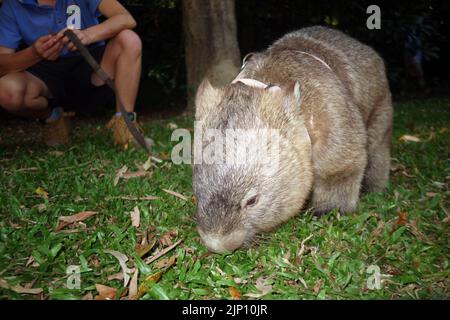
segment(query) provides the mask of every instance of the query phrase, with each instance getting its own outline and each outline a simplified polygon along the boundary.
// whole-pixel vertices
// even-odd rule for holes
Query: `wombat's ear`
[[[198,88],[196,95],[195,102],[195,106],[196,110],[195,113],[195,117],[197,120],[202,118],[211,108],[215,108],[220,102],[222,93],[220,89],[217,89],[212,86],[208,79],[205,78],[201,83]]]
[[[248,53],[244,58],[243,58],[241,66],[241,70],[245,68],[246,65],[251,58],[255,53],[253,52]]]

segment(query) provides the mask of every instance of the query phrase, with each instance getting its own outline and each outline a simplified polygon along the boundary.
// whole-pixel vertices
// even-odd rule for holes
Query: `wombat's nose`
[[[246,235],[246,231],[235,231],[227,235],[215,234],[206,233],[199,229],[199,233],[204,243],[210,251],[217,253],[224,253],[231,252],[239,248],[243,243],[245,239]]]

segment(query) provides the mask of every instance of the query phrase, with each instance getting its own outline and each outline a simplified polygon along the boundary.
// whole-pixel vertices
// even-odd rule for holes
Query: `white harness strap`
[[[235,83],[240,82],[248,86],[258,88],[264,89],[268,87],[268,85],[264,83],[254,79],[244,78],[240,78],[242,79],[236,79],[231,83]]]
[[[257,88],[264,89],[268,89],[272,91],[275,91],[280,90],[280,86],[273,86],[254,79],[246,78],[240,78],[243,72],[242,72],[231,82],[234,83],[240,82],[247,86]],[[321,63],[331,71],[332,71],[332,68],[324,61],[318,57],[310,53],[302,51],[297,51],[297,52],[308,55]],[[241,69],[243,71],[247,63],[247,61],[245,61],[242,66]]]
[[[275,92],[282,89],[278,86],[273,85],[269,84],[266,84],[260,81],[254,79],[246,78],[241,78],[239,79],[237,78],[233,80],[232,83],[235,83],[240,82],[247,86],[256,88],[261,89],[267,89],[270,91]]]
[[[297,52],[302,53],[310,56],[320,62],[330,70],[332,71],[332,69],[326,62],[314,55],[303,51],[299,51]]]

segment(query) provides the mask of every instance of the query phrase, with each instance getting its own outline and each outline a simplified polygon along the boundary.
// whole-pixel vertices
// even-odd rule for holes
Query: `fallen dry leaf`
[[[289,249],[283,257],[283,262],[288,263],[286,264],[291,264],[289,260],[290,260],[291,254],[291,253]]]
[[[213,255],[213,253],[209,251],[208,251],[204,253],[197,258],[198,260],[202,260]],[[190,254],[192,254],[193,253],[191,248],[187,248],[186,251],[187,252]],[[195,260],[195,257],[194,258]]]
[[[139,161],[135,160],[135,162],[134,162],[138,170],[136,171],[148,171],[144,168],[143,163],[142,165]]]
[[[170,158],[171,158],[169,153],[166,152],[162,152],[159,154],[161,159],[164,160],[170,160]]]
[[[441,189],[442,189],[446,188],[446,184],[438,181],[433,181],[432,184],[437,187]]]
[[[49,193],[42,188],[43,187],[38,187],[35,191],[36,194],[44,198],[48,198]]]
[[[55,156],[59,157],[64,155],[64,152],[56,150],[52,151],[50,151],[49,154]]]
[[[138,201],[152,200],[156,200],[160,199],[160,197],[152,196],[134,197],[130,196],[121,196],[117,197],[107,197],[104,199],[108,200],[119,199],[123,200]]]
[[[95,300],[111,300],[115,299],[116,293],[117,293],[117,289],[105,285],[99,284],[95,284],[96,288],[99,294],[95,298]]]
[[[25,266],[26,267],[30,266],[35,260],[33,256],[31,255],[28,259]]]
[[[13,291],[19,294],[30,294],[35,295],[39,294],[43,292],[43,289],[41,288],[26,288],[20,285],[11,285],[5,280],[0,278],[0,288],[8,289]]]
[[[81,299],[82,300],[92,300],[94,299],[92,294],[93,293],[89,292],[88,293],[84,295]]]
[[[428,197],[434,197],[439,194],[436,193],[434,192],[427,192],[426,195]]]
[[[59,233],[66,234],[73,234],[78,233],[86,230],[84,229],[85,230],[81,229],[69,229],[67,230],[60,230]]]
[[[319,293],[321,288],[323,284],[323,279],[319,279],[316,283],[313,288],[314,293],[317,294]]]
[[[183,195],[174,191],[167,189],[161,189],[165,192],[181,199],[185,201],[189,200]]]
[[[145,171],[149,170],[152,166],[152,160],[151,155],[142,166],[143,170]]]
[[[256,288],[262,292],[260,293],[266,294],[272,290],[272,285],[267,285],[266,283],[268,279],[269,278],[263,277],[259,277],[256,281]]]
[[[156,262],[154,265],[155,268],[160,269],[167,268],[175,264],[175,263],[177,259],[177,255],[176,254],[168,258],[164,258]]]
[[[165,271],[159,271],[155,273],[150,275],[147,277],[146,278],[144,282],[154,282],[154,283],[158,282],[161,278],[164,272]]]
[[[243,295],[245,296],[255,298],[259,298],[269,293],[272,289],[272,285],[265,284],[269,278],[261,276],[256,281],[256,288],[261,292],[259,293],[248,293]]]
[[[241,300],[242,297],[240,292],[237,288],[233,287],[229,287],[229,292],[233,300]]]
[[[124,279],[124,275],[123,272],[120,272],[113,274],[107,277],[108,282],[109,281],[114,280],[122,280]]]
[[[305,288],[306,290],[308,287],[306,281],[301,277],[298,278],[298,279],[302,284]]]
[[[163,161],[163,160],[153,156],[151,156],[151,160],[152,160],[158,163],[162,163]]]
[[[97,214],[99,212],[91,211],[85,211],[69,216],[60,216],[58,219],[58,224],[56,228],[55,227],[55,232],[57,232],[61,230],[67,226],[76,222],[80,222],[85,220],[90,217]]]
[[[405,171],[401,171],[401,174],[409,178],[414,178],[415,176],[411,174],[410,175],[407,171],[403,170]]]
[[[404,170],[407,168],[403,165],[398,163],[392,163],[391,166],[390,170],[393,172],[402,171],[400,170]]]
[[[416,137],[417,136],[407,135],[404,135],[398,139],[402,141],[417,142],[421,142],[420,138]]]
[[[227,275],[222,269],[217,266],[216,265],[216,269],[222,277],[226,277]]]
[[[407,212],[398,212],[398,218],[396,222],[395,221],[395,226],[404,226],[408,221],[408,216]]]
[[[22,228],[19,224],[15,223],[14,223],[10,221],[9,223],[11,227],[17,230]]]
[[[117,258],[121,267],[123,275],[124,283],[123,287],[127,287],[127,286],[130,279],[129,273],[130,274],[135,271],[133,270],[128,268],[126,264],[127,260],[128,262],[128,257],[124,254],[120,252],[112,250],[105,250],[104,252],[112,255]]]
[[[93,266],[95,268],[99,268],[101,263],[100,262],[99,258],[97,257],[99,256],[94,255],[89,258],[89,265]]]
[[[157,241],[156,239],[155,239],[151,241],[151,242],[146,245],[136,244],[135,249],[135,250],[139,256],[140,257],[142,258],[144,256],[154,247]]]
[[[43,204],[39,204],[33,207],[34,209],[34,207],[39,211],[37,212],[41,213],[47,210],[46,204],[42,203]]]
[[[139,270],[137,267],[130,282],[129,287],[128,298],[129,300],[133,300],[137,297],[138,291],[138,278]]]
[[[37,171],[40,169],[36,167],[30,167],[28,168],[21,168],[16,170],[16,172],[20,172],[33,171]]]
[[[171,246],[164,249],[160,251],[154,255],[148,258],[144,261],[147,264],[149,264],[158,259],[172,250],[177,246],[184,240],[182,239],[181,239],[175,243]]]
[[[178,229],[172,229],[174,230],[170,230],[163,234],[159,240],[160,243],[164,246],[171,246],[173,243],[172,239],[176,239],[178,236]]]
[[[17,285],[10,288],[17,293],[22,294],[30,294],[35,295],[39,294],[43,292],[43,289],[41,288],[25,288],[19,285]]]
[[[76,195],[74,201],[77,202],[81,202],[85,200],[86,200],[86,198],[82,198],[80,195]]]
[[[135,299],[139,299],[142,296],[148,291],[149,291],[151,287],[150,288],[149,282],[156,283],[160,280],[164,272],[165,271],[159,271],[159,272],[149,275],[139,286],[137,295],[135,295]]]
[[[131,216],[132,226],[138,228],[140,225],[140,211],[138,207],[136,205],[131,213]]]
[[[306,248],[305,243],[313,237],[313,234],[311,234],[301,242],[301,246],[299,250],[296,254],[295,260],[294,263],[297,267],[298,266],[300,265],[302,261],[302,257],[304,253]]]
[[[122,177],[123,179],[127,180],[129,179],[143,177],[152,175],[149,172],[145,171],[137,171],[135,172],[128,172],[123,174]]]
[[[168,123],[167,126],[169,129],[174,130],[178,128],[178,125],[174,123],[170,122],[172,123]]]
[[[147,230],[143,230],[145,231],[141,234],[138,234],[137,243],[141,245],[142,246],[144,246],[148,244],[148,231],[149,233],[148,228]]]
[[[233,278],[234,282],[237,284],[244,284],[248,283],[248,280],[243,279],[239,278]]]
[[[116,174],[115,178],[114,179],[113,185],[116,186],[121,178],[122,178],[125,173],[127,172],[128,168],[125,164],[124,166],[120,168]]]
[[[406,224],[407,229],[415,236],[418,238],[423,242],[430,245],[434,245],[434,243],[424,234],[419,230],[418,224],[417,220],[412,220]]]
[[[375,238],[379,237],[379,236],[382,232],[383,231],[385,226],[385,222],[383,220],[379,220],[376,228],[372,233],[372,236]]]

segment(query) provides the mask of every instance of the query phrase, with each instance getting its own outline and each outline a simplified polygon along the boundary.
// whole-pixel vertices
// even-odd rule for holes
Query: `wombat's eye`
[[[258,201],[259,197],[260,196],[256,195],[247,200],[246,205],[245,203],[245,207],[251,207],[255,205]]]

